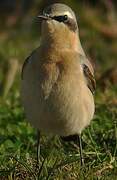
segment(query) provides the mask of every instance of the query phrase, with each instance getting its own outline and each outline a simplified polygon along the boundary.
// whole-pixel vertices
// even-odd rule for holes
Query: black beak
[[[50,20],[52,18],[46,15],[38,15],[37,18],[44,20]]]

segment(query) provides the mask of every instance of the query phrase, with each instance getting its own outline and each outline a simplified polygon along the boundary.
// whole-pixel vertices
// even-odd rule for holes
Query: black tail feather
[[[69,136],[68,136],[64,137],[66,136],[60,137],[63,141],[67,141],[68,142],[72,141],[76,143],[78,139],[78,135],[71,135]]]

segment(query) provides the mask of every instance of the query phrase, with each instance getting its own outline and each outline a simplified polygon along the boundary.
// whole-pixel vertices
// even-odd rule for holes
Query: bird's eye
[[[63,16],[63,21],[66,22],[68,21],[68,16],[66,15]]]

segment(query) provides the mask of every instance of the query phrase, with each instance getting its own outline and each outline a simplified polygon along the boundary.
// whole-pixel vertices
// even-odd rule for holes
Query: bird
[[[94,70],[83,49],[80,40],[79,33],[79,29],[75,13],[68,5],[60,3],[54,3],[44,8],[43,13],[38,15],[36,18],[41,24],[41,33],[39,42],[39,46],[33,51],[25,61],[23,65],[21,79],[21,97],[24,108],[25,113],[29,122],[37,129],[38,133],[37,157],[37,161],[39,160],[40,150],[40,132],[44,132],[54,134],[52,135],[57,135],[63,139],[66,140],[77,138],[79,145],[80,153],[81,165],[84,165],[84,159],[82,149],[81,133],[90,123],[93,118],[95,110],[94,95],[95,90],[96,86],[94,75]]]

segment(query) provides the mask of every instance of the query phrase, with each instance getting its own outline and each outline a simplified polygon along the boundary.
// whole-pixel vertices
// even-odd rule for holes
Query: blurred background
[[[96,109],[94,120],[88,130],[86,129],[83,134],[83,146],[84,152],[89,152],[89,154],[94,153],[90,156],[85,154],[86,158],[86,165],[88,169],[88,173],[86,179],[91,179],[91,174],[97,178],[97,173],[101,177],[105,172],[105,178],[108,174],[111,179],[117,179],[117,108],[116,110],[117,104],[117,0],[84,0],[80,1],[76,0],[10,0],[0,0],[0,179],[4,180],[7,176],[11,180],[20,177],[19,179],[23,179],[27,173],[32,177],[29,170],[29,166],[33,168],[33,162],[36,157],[36,134],[34,130],[25,120],[26,120],[21,103],[20,94],[21,71],[24,61],[35,48],[39,46],[40,36],[40,24],[34,19],[38,14],[42,12],[43,8],[48,5],[55,2],[59,2],[67,4],[75,11],[80,31],[80,37],[82,45],[86,54],[91,61],[94,67],[97,86],[95,95]],[[49,168],[49,170],[45,171],[41,174],[42,178],[46,176],[45,172],[48,173],[55,160],[56,156],[60,155],[59,161],[64,164],[67,163],[66,167],[59,169],[60,179],[72,179],[73,176],[77,180],[76,176],[80,171],[76,168],[80,164],[76,163],[71,166],[70,161],[67,161],[69,150],[73,157],[73,152],[77,153],[77,149],[70,146],[62,146],[58,140],[59,139],[47,142],[47,137],[43,136],[42,141],[42,156],[45,157],[49,152],[53,152],[53,147],[56,147],[57,151],[53,153],[53,155],[43,168]],[[55,176],[58,177],[58,170]],[[71,161],[76,161],[76,157]]]
[[[9,95],[15,82],[16,82],[21,71],[21,67],[25,59],[31,52],[35,47],[39,46],[40,32],[40,26],[34,18],[40,13],[41,13],[44,7],[52,3],[56,2],[60,2],[68,4],[75,12],[76,14],[80,30],[80,36],[83,47],[87,55],[91,60],[95,68],[96,78],[105,89],[108,83],[113,84],[112,85],[117,83],[117,35],[117,5],[116,1],[112,0],[101,0],[97,1],[85,0],[81,1],[74,0],[70,1],[52,0],[44,0],[46,1],[38,0],[23,0],[19,1],[11,0],[1,0],[0,3],[0,95],[5,98]],[[19,86],[19,80],[18,83]]]

